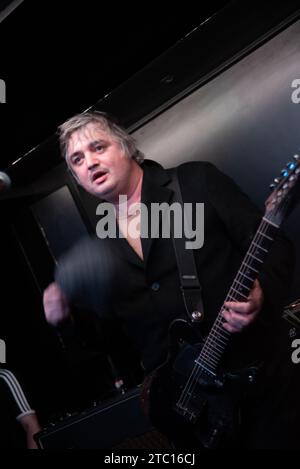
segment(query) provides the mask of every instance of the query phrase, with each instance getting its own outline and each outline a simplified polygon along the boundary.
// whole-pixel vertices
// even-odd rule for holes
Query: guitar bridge
[[[197,414],[186,407],[183,407],[177,403],[176,404],[175,409],[177,413],[183,417],[191,423],[195,423],[197,419]]]

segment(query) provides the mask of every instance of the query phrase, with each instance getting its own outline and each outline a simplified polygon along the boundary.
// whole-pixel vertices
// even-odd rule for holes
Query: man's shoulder
[[[199,172],[203,171],[206,172],[212,169],[216,169],[215,165],[208,161],[190,161],[184,162],[179,164],[179,165],[167,168],[169,170],[175,170],[179,173],[190,173]],[[148,159],[143,161],[143,169],[151,170],[153,172],[154,170],[158,171],[162,171],[166,170],[166,168],[156,161]]]
[[[207,180],[213,176],[217,169],[213,163],[206,161],[188,161],[190,162],[185,162],[179,165],[175,168],[177,172],[179,179],[183,182],[187,180],[193,181],[194,179],[198,181]]]
[[[209,183],[209,181],[214,181],[216,175],[220,173],[214,164],[208,161],[189,161],[181,163],[178,165],[173,167],[165,168],[162,165],[155,161],[149,160],[145,160],[143,167],[146,176],[164,184],[175,170],[181,184],[190,184]]]
[[[215,167],[212,162],[206,161],[190,161],[179,164],[177,167],[177,171],[180,172],[186,172],[203,171],[207,171],[212,168],[216,168]]]

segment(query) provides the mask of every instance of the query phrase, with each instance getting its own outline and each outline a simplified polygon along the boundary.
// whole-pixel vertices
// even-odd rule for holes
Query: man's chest
[[[136,214],[135,216],[123,218],[118,220],[119,229],[123,236],[126,240],[129,245],[141,260],[145,259],[144,258],[141,240],[141,218],[140,214]]]

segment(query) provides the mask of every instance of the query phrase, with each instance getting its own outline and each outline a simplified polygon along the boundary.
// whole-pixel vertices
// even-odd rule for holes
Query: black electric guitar
[[[247,388],[255,383],[257,370],[254,366],[234,373],[222,372],[222,360],[232,334],[224,329],[222,312],[224,308],[224,303],[206,339],[199,343],[199,337],[195,336],[193,327],[185,320],[176,320],[171,324],[169,339],[170,346],[168,360],[147,377],[144,384],[143,403],[154,425],[169,436],[171,440],[176,441],[178,433],[185,438],[186,446],[211,448],[235,446],[239,436],[240,404],[242,397]],[[280,225],[294,207],[300,197],[300,156],[295,154],[293,162],[287,164],[281,175],[271,186],[273,190],[266,202],[266,209],[257,231],[245,256],[240,268],[224,301],[246,301],[256,279],[260,272]]]

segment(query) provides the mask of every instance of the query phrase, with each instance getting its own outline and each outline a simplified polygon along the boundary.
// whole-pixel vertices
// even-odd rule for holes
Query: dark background
[[[97,340],[89,329],[86,333],[90,341],[79,345],[72,342],[62,343],[60,339],[44,320],[41,301],[43,288],[52,280],[55,258],[45,232],[41,231],[37,214],[31,208],[40,203],[53,215],[48,196],[55,198],[61,186],[67,186],[71,198],[64,199],[70,211],[75,210],[87,231],[93,231],[95,200],[78,189],[61,163],[54,131],[64,119],[93,105],[117,115],[128,128],[136,131],[153,117],[162,113],[188,89],[197,83],[199,87],[228,69],[249,52],[273,37],[296,19],[291,17],[298,7],[298,2],[286,2],[282,5],[261,4],[257,2],[203,2],[197,9],[192,2],[176,6],[170,4],[164,11],[160,5],[146,4],[139,8],[131,6],[103,6],[103,2],[63,3],[46,1],[37,5],[26,0],[0,24],[1,63],[0,78],[7,82],[7,104],[0,104],[1,147],[0,156],[0,169],[6,169],[12,178],[13,187],[0,201],[2,261],[1,266],[1,300],[0,337],[7,340],[7,363],[22,375],[34,403],[45,422],[54,414],[86,406],[93,400],[103,396],[110,386],[111,371],[104,351],[97,346]],[[71,245],[75,239],[62,222],[66,237]],[[128,368],[136,371],[134,357],[128,356]],[[132,383],[140,378],[138,370],[127,379]],[[284,354],[289,358],[288,341]],[[19,157],[18,163],[11,165]]]
[[[56,131],[57,125],[73,114],[85,109],[113,90],[182,38],[197,26],[230,2],[202,2],[198,8],[190,1],[183,9],[182,5],[168,4],[164,10],[159,4],[146,3],[138,7],[128,2],[115,5],[108,2],[93,1],[65,2],[52,1],[36,2],[26,0],[0,24],[1,64],[1,78],[5,80],[7,85],[7,106],[0,108],[2,147],[0,158],[2,168],[44,140]]]

